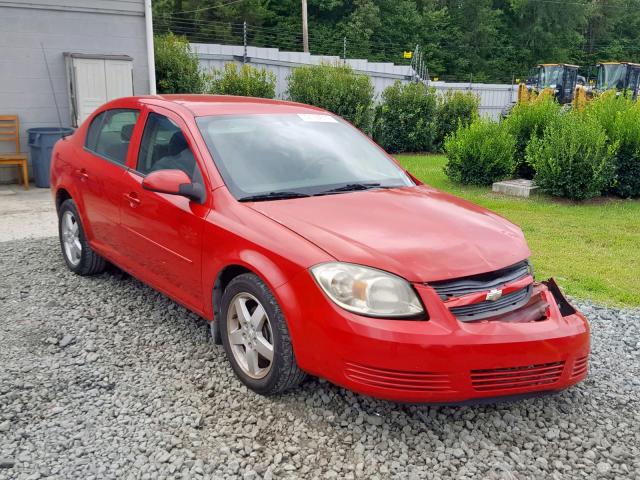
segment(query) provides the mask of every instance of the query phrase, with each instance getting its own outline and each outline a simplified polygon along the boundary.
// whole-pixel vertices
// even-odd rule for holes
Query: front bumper
[[[586,378],[589,349],[589,326],[581,313],[563,308],[563,299],[557,298],[558,292],[539,284],[535,286],[548,304],[546,320],[524,322],[491,320],[468,323],[457,321],[431,287],[414,284],[429,314],[429,320],[389,320],[364,317],[343,310],[327,299],[307,272],[302,272],[290,282],[278,288],[276,294],[287,318],[298,363],[303,370],[365,395],[397,401],[437,403],[462,402],[486,398],[532,394],[539,392],[562,390]]]

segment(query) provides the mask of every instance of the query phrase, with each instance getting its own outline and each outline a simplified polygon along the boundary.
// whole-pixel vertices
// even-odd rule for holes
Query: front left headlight
[[[409,282],[398,276],[376,269],[348,263],[330,262],[314,266],[310,270],[317,282],[330,299],[342,308],[355,313],[367,316],[389,318],[402,318],[415,317],[424,313],[423,306]]]

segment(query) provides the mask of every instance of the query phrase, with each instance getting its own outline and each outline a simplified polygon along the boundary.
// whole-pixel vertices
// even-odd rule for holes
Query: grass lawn
[[[580,298],[586,298],[607,304],[640,306],[640,200],[607,199],[577,204],[540,195],[530,199],[521,199],[492,193],[490,188],[463,186],[452,183],[442,171],[447,159],[443,156],[426,155],[398,155],[397,159],[415,176],[433,187],[446,191],[489,209],[505,217],[522,228],[528,241],[537,278],[543,279],[554,276],[568,294]]]

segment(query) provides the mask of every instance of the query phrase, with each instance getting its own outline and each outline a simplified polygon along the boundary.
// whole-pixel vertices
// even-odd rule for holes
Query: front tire
[[[219,326],[225,351],[235,373],[246,386],[257,393],[264,395],[278,394],[300,384],[306,375],[297,365],[285,318],[273,294],[263,281],[255,275],[247,273],[240,275],[231,281],[223,293],[220,312]]]
[[[95,252],[91,248],[87,240],[80,220],[80,216],[74,201],[69,199],[62,203],[58,211],[59,223],[59,236],[63,257],[69,269],[75,273],[84,276],[100,273],[105,270],[106,261]]]

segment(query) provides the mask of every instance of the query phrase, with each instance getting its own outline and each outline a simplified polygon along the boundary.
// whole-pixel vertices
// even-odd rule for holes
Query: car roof
[[[329,113],[321,108],[294,102],[251,97],[223,95],[168,94],[138,97],[140,101],[161,105],[167,102],[178,104],[186,108],[195,116],[246,114],[285,113]]]

